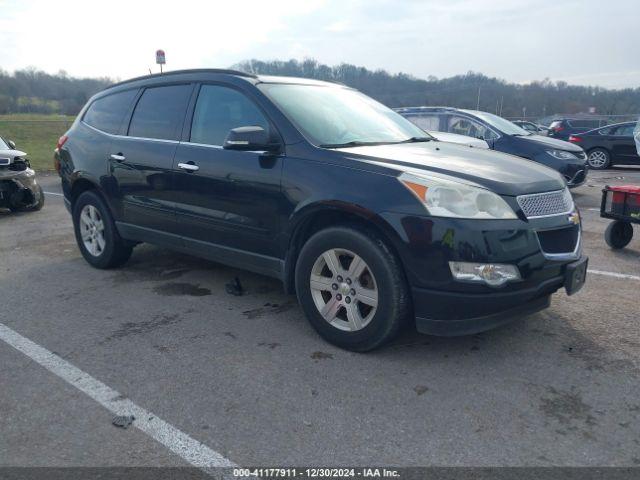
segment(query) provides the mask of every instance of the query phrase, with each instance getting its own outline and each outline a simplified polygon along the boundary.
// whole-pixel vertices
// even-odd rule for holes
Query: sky
[[[107,76],[122,79],[157,71],[155,50],[165,49],[168,69],[213,67],[224,68],[250,58],[263,60],[312,58],[329,65],[347,63],[425,78],[431,75],[441,78],[473,71],[519,83],[545,79],[612,88],[640,87],[640,0],[260,0],[151,2],[131,0],[92,1],[60,0],[0,0],[0,68],[7,72],[31,66],[53,73],[63,70],[70,75],[85,77]]]

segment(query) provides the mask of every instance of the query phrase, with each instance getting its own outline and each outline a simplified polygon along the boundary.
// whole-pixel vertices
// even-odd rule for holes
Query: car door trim
[[[122,222],[115,222],[119,234],[123,239],[140,242],[147,242],[192,255],[197,255],[213,261],[233,267],[251,271],[281,280],[284,280],[284,260],[278,258],[251,252],[204,241],[184,237],[179,235]]]

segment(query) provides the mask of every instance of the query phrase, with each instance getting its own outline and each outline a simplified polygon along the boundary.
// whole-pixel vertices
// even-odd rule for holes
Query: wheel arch
[[[375,213],[363,207],[351,204],[334,201],[330,203],[320,203],[309,206],[297,213],[291,223],[291,227],[288,232],[288,245],[285,257],[283,276],[283,281],[285,292],[290,293],[295,293],[295,267],[301,250],[308,239],[316,233],[331,226],[355,225],[378,234],[396,257],[404,272],[404,265],[398,251],[398,246],[401,241],[400,237],[389,223]]]

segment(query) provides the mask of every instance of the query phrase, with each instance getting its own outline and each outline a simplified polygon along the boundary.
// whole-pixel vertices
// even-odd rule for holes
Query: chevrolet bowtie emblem
[[[580,217],[578,212],[577,211],[572,213],[568,216],[568,221],[573,224],[577,226],[580,222]]]

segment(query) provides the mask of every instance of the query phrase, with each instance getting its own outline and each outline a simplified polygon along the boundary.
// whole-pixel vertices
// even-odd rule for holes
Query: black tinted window
[[[619,136],[626,136],[633,137],[634,125],[624,125],[626,126],[621,126],[616,129],[614,133],[614,135]]]
[[[129,129],[129,136],[160,139],[177,140],[179,134],[178,129],[182,124],[192,88],[190,85],[174,85],[176,86],[156,87],[146,89],[140,99],[134,111]]]
[[[268,131],[269,124],[259,109],[246,97],[242,93],[230,88],[211,85],[202,85],[194,113],[191,132],[191,142],[212,145],[222,145],[229,131],[234,128],[245,126],[259,126]]]
[[[105,132],[113,134],[119,133],[120,126],[138,90],[129,90],[122,92],[116,93],[99,99],[93,102],[85,114],[83,120],[85,123]]]

